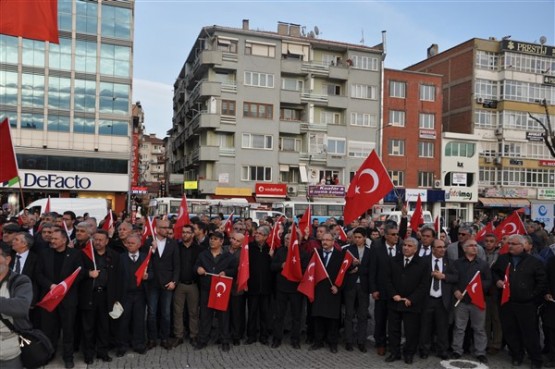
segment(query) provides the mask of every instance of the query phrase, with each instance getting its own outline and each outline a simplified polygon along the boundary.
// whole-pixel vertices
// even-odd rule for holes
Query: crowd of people
[[[66,368],[74,368],[74,352],[81,350],[87,365],[95,360],[112,361],[111,354],[122,358],[130,349],[142,355],[159,344],[168,351],[188,341],[197,351],[216,343],[224,353],[234,346],[258,343],[278,349],[287,337],[292,348],[318,350],[326,347],[334,354],[342,344],[346,351],[368,352],[369,331],[373,332],[374,350],[388,362],[425,360],[432,354],[444,359],[473,355],[480,363],[488,363],[488,356],[506,352],[514,366],[520,366],[527,357],[532,368],[555,367],[555,243],[538,223],[527,222],[528,235],[509,235],[500,240],[491,232],[478,243],[475,236],[480,224],[457,224],[438,235],[433,227],[423,225],[410,229],[404,208],[401,223],[389,221],[378,224],[365,217],[345,226],[332,217],[322,224],[315,221],[297,234],[303,273],[310,271],[312,254],[318,253],[328,276],[316,285],[312,302],[298,290],[299,283],[282,276],[290,245],[292,220],[266,219],[257,224],[250,219],[234,218],[231,231],[225,227],[223,216],[198,215],[182,228],[180,239],[174,239],[174,225],[165,217],[156,220],[154,235],[143,239],[143,220],[133,225],[129,217],[115,217],[114,227],[103,230],[95,219],[68,211],[63,213],[27,214],[1,224],[0,273],[0,313],[19,329],[40,328],[59,349]],[[0,321],[0,367],[5,368],[22,368],[18,336]],[[210,280],[214,274],[235,278],[227,311],[209,308]],[[80,271],[59,305],[51,312],[36,305],[47,294],[80,267]],[[247,244],[249,257],[247,289],[237,289],[237,275],[241,262],[241,251]],[[354,259],[341,285],[334,284],[348,252]],[[282,247],[271,246],[272,227],[279,227]],[[137,271],[151,250],[149,268],[137,280]],[[467,292],[468,288],[483,297],[485,307],[476,303]],[[94,258],[84,253],[90,239],[94,248]],[[499,253],[503,244],[508,244],[508,253]],[[481,284],[473,284],[478,274]]]

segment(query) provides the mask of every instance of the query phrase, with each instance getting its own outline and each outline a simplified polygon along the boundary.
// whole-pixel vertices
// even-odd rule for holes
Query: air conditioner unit
[[[441,188],[441,180],[434,180],[434,188]]]
[[[297,196],[298,192],[298,190],[297,186],[293,185],[288,185],[287,188],[287,192],[288,196]]]
[[[500,157],[496,157],[494,161],[495,163],[495,164],[499,165],[502,164],[502,158]]]
[[[496,128],[495,131],[495,135],[498,136],[502,136],[503,134],[503,128]]]
[[[491,163],[493,162],[493,158],[491,157],[485,157],[485,162],[487,163]]]
[[[481,97],[477,97],[476,99],[476,103],[478,104],[482,104],[484,103],[484,99]]]

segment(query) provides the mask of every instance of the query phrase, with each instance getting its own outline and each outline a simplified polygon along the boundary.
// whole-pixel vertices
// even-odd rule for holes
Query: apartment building
[[[134,12],[134,1],[97,1],[70,0],[58,2],[59,44],[0,35],[0,116],[9,118],[20,171],[21,182],[26,203],[41,197],[102,197],[110,201],[113,209],[119,211],[125,208],[130,182],[129,169],[132,125],[131,114],[131,101]],[[3,197],[11,196],[17,201],[13,188],[0,188]]]
[[[345,188],[354,172],[375,146],[376,131],[379,130],[383,55],[382,44],[372,47],[319,39],[317,30],[308,32],[301,25],[278,23],[277,32],[250,30],[248,20],[244,20],[241,28],[209,26],[201,30],[175,82],[173,127],[170,131],[171,173],[183,173],[186,181],[198,181],[198,189],[188,192],[188,196],[209,197],[256,197],[258,188],[274,188],[276,198],[306,198],[311,185],[340,186],[314,195],[343,197]]]
[[[470,147],[467,142],[460,142],[457,151],[445,151],[446,156],[458,155],[465,169],[466,163],[478,159],[478,172],[463,185],[462,177],[455,171],[444,172],[442,179],[446,192],[469,194],[467,186],[478,185],[478,199],[464,200],[476,205],[478,210],[494,214],[499,211],[508,212],[522,207],[529,208],[531,203],[544,202],[552,205],[555,201],[555,161],[542,139],[546,132],[536,120],[547,123],[547,110],[551,121],[555,122],[555,48],[547,45],[544,37],[540,38],[541,44],[511,40],[509,36],[499,40],[494,38],[484,39],[474,38],[440,53],[436,44],[428,48],[428,58],[406,69],[443,75],[443,131],[471,135],[477,139]],[[461,205],[461,198],[446,198],[446,207]],[[467,211],[463,219],[470,220],[473,214]],[[461,180],[457,185],[456,178]]]
[[[165,188],[165,155],[164,140],[156,137],[156,134],[142,135],[139,151],[140,162],[139,163],[139,184],[148,188],[148,193],[155,196],[162,196]]]

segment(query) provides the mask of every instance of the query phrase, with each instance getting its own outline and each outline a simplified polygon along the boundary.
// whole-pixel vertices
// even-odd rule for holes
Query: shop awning
[[[489,198],[479,197],[479,201],[481,202],[484,207],[499,207],[504,208],[511,207],[510,203],[505,199],[503,198]]]
[[[520,198],[507,198],[506,200],[510,205],[511,208],[517,208],[530,207],[530,203],[529,200]]]

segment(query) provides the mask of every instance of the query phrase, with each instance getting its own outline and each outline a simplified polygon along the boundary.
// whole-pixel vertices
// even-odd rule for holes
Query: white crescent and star
[[[517,229],[517,228],[516,224],[511,222],[511,223],[506,224],[503,228],[503,232],[504,234],[508,233],[509,234],[513,234]],[[511,226],[512,226],[512,228],[509,232],[508,227]]]
[[[475,283],[473,283],[471,287],[472,293],[476,293],[476,289],[478,284],[476,281]]]
[[[225,293],[225,292],[227,288],[225,283],[223,282],[218,282],[215,286],[215,291],[217,292],[217,296],[220,297],[221,297],[222,294]],[[219,287],[221,286],[223,287],[221,292],[218,291],[218,287]]]
[[[367,175],[371,176],[373,180],[373,185],[371,189],[363,192],[367,194],[374,192],[377,188],[379,184],[379,180],[378,175],[375,170],[367,168],[363,170],[362,171],[358,177],[359,181],[361,177],[366,174]],[[357,185],[355,188],[355,193],[360,193],[360,186]]]

